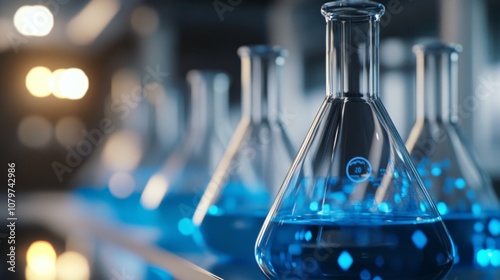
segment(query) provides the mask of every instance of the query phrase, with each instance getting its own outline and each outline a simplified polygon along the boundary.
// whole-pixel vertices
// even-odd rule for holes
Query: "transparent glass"
[[[458,123],[458,59],[461,48],[459,45],[436,43],[414,46],[417,63],[417,119],[406,144],[427,189],[437,206],[456,246],[455,266],[492,267],[500,267],[500,204],[487,174],[481,167]]]
[[[281,120],[281,85],[282,67],[285,61],[286,51],[282,48],[259,45],[239,48],[238,53],[241,59],[242,97],[242,117],[227,149],[216,169],[195,213],[193,220],[200,228],[205,244],[216,254],[234,259],[252,261],[255,241],[276,193],[292,161],[294,150]]]
[[[191,89],[190,114],[187,134],[185,140],[148,181],[141,195],[140,204],[151,212],[147,215],[156,216],[157,224],[163,226],[163,238],[159,244],[174,252],[188,252],[200,250],[195,240],[197,232],[191,221],[195,208],[209,181],[215,165],[220,159],[229,141],[231,133],[228,115],[228,100],[229,78],[225,73],[210,71],[190,71],[186,76]]]
[[[338,1],[324,4],[321,10],[327,21],[326,42],[327,95],[287,175],[256,242],[255,254],[257,262],[265,276],[272,279],[443,279],[453,265],[454,250],[448,232],[418,174],[405,147],[379,97],[378,86],[378,71],[379,20],[385,8],[376,2],[352,1]]]

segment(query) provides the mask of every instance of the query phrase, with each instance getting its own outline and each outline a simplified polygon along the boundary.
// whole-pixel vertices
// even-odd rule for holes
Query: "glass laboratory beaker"
[[[218,165],[204,194],[193,218],[194,223],[200,227],[203,239],[208,248],[220,256],[230,257],[234,260],[252,260],[255,241],[279,186],[291,164],[294,151],[281,119],[281,85],[282,67],[285,61],[286,49],[261,45],[239,47],[238,52],[241,59],[242,105],[242,117],[223,157]]]
[[[326,97],[265,221],[256,243],[256,259],[263,273],[271,279],[443,279],[452,266],[454,253],[451,240],[436,208],[426,190],[399,135],[379,98],[378,85],[378,70],[379,20],[385,10],[382,4],[365,1],[337,1],[324,4],[321,9],[327,23],[326,73],[327,85]]]
[[[417,66],[417,103],[417,119],[407,142],[407,146],[427,189],[437,206],[456,246],[455,266],[487,267],[500,266],[500,205],[487,173],[481,168],[477,159],[458,124],[458,58],[461,47],[453,44],[431,43],[423,45],[416,45],[413,50],[416,56]]]
[[[164,231],[160,245],[176,252],[187,252],[199,250],[194,239],[196,235],[196,229],[193,225],[191,219],[197,204],[204,191],[214,167],[224,152],[231,134],[228,116],[228,99],[229,79],[227,75],[221,72],[199,71],[190,71],[187,76],[191,89],[189,128],[185,140],[180,146],[167,160],[157,173],[150,178],[141,195],[140,203],[145,208],[151,210],[151,215],[156,215],[159,223]]]

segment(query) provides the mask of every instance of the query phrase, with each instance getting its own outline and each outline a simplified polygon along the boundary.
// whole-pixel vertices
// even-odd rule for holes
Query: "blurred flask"
[[[198,247],[195,242],[196,230],[191,219],[197,204],[209,180],[214,167],[224,152],[230,137],[231,133],[228,115],[228,99],[229,79],[227,75],[221,72],[192,70],[186,76],[191,89],[190,114],[188,131],[184,140],[171,156],[170,155],[162,166],[148,181],[141,195],[140,204],[146,209],[150,210],[149,216],[155,216],[159,226],[164,230],[163,234],[164,238],[160,241],[161,245],[172,251],[181,252],[197,251]]]
[[[286,49],[261,45],[256,46],[246,46],[239,48],[238,53],[241,59],[242,99],[242,117],[227,149],[216,169],[204,194],[193,218],[194,223],[200,227],[204,243],[210,250],[218,255],[236,259],[253,261],[253,251],[256,238],[276,193],[291,164],[294,151],[291,142],[284,128],[281,106],[282,68],[285,62]]]
[[[417,62],[417,92],[417,120],[406,143],[418,170],[428,191],[436,204],[438,210],[442,216],[456,247],[455,268],[466,267],[500,267],[500,205],[487,173],[482,169],[471,147],[458,124],[458,59],[461,46],[452,44],[430,43],[413,47]]]

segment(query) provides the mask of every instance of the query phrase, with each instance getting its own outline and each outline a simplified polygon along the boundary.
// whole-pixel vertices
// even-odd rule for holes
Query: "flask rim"
[[[435,41],[437,42],[423,43],[414,45],[412,49],[415,54],[422,53],[459,53],[462,51],[462,47],[460,44],[452,43],[446,43]]]
[[[343,0],[339,1],[329,2],[322,5],[321,10],[322,15],[328,20],[356,19],[373,18],[377,20],[381,18],[385,11],[385,7],[381,4],[376,2],[371,1],[357,0],[347,1]]]

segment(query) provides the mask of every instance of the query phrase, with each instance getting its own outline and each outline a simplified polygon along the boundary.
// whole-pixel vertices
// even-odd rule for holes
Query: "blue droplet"
[[[302,247],[298,244],[290,244],[288,247],[288,254],[293,255],[300,255],[302,252]]]
[[[330,205],[328,204],[324,204],[322,207],[322,209],[325,215],[326,214],[330,214],[328,213],[330,210]]]
[[[497,236],[500,235],[500,221],[496,219],[491,219],[488,225],[488,229],[493,236]]]
[[[398,179],[399,178],[399,174],[398,171],[394,171],[393,175],[395,179]]]
[[[444,215],[448,213],[448,208],[446,203],[444,202],[440,202],[436,205],[438,210],[440,214],[440,215]]]
[[[416,230],[412,236],[412,240],[415,245],[418,249],[423,249],[426,245],[428,240],[427,239],[426,235],[420,230]]]
[[[375,264],[379,267],[381,267],[384,265],[384,261],[385,262],[383,257],[381,256],[377,256],[375,260]]]
[[[304,237],[306,241],[310,241],[312,239],[312,235],[311,231],[307,231],[304,236]]]
[[[484,229],[484,225],[483,223],[478,221],[478,223],[477,221],[474,225],[474,231],[478,233],[482,232]]]
[[[472,210],[473,214],[477,215],[481,214],[481,206],[478,204],[476,203],[472,205]]]
[[[370,280],[371,277],[371,273],[367,270],[365,269],[361,271],[360,275],[360,279],[363,280]]]
[[[208,213],[212,215],[218,215],[219,210],[217,206],[215,205],[211,205],[208,210]]]
[[[318,202],[314,201],[312,202],[311,202],[309,207],[311,211],[317,211],[319,208]]]
[[[456,188],[461,189],[463,189],[466,185],[466,183],[464,179],[462,178],[458,178],[454,181],[456,182],[454,183]]]
[[[486,250],[482,249],[477,252],[476,259],[477,262],[480,266],[485,267],[489,265],[490,261],[490,257],[488,253],[489,250]]]
[[[436,177],[441,175],[442,173],[442,171],[440,167],[434,166],[433,168],[432,166],[431,173],[432,175]]]
[[[379,204],[378,209],[380,211],[386,213],[388,213],[392,211],[392,208],[390,204],[386,202],[383,202]]]
[[[491,257],[491,265],[497,267],[499,267],[500,265],[500,250],[493,250]]]
[[[426,207],[424,203],[422,202],[421,201],[420,205],[419,205],[422,212],[426,212]]]
[[[339,256],[338,261],[339,266],[345,271],[347,271],[351,266],[353,262],[353,258],[352,257],[347,251],[343,251]]]
[[[394,196],[394,200],[398,205],[401,201],[401,197],[399,193],[396,193]]]
[[[191,219],[187,218],[182,218],[178,223],[178,229],[180,232],[182,234],[187,236],[193,234],[195,228],[193,223]]]

